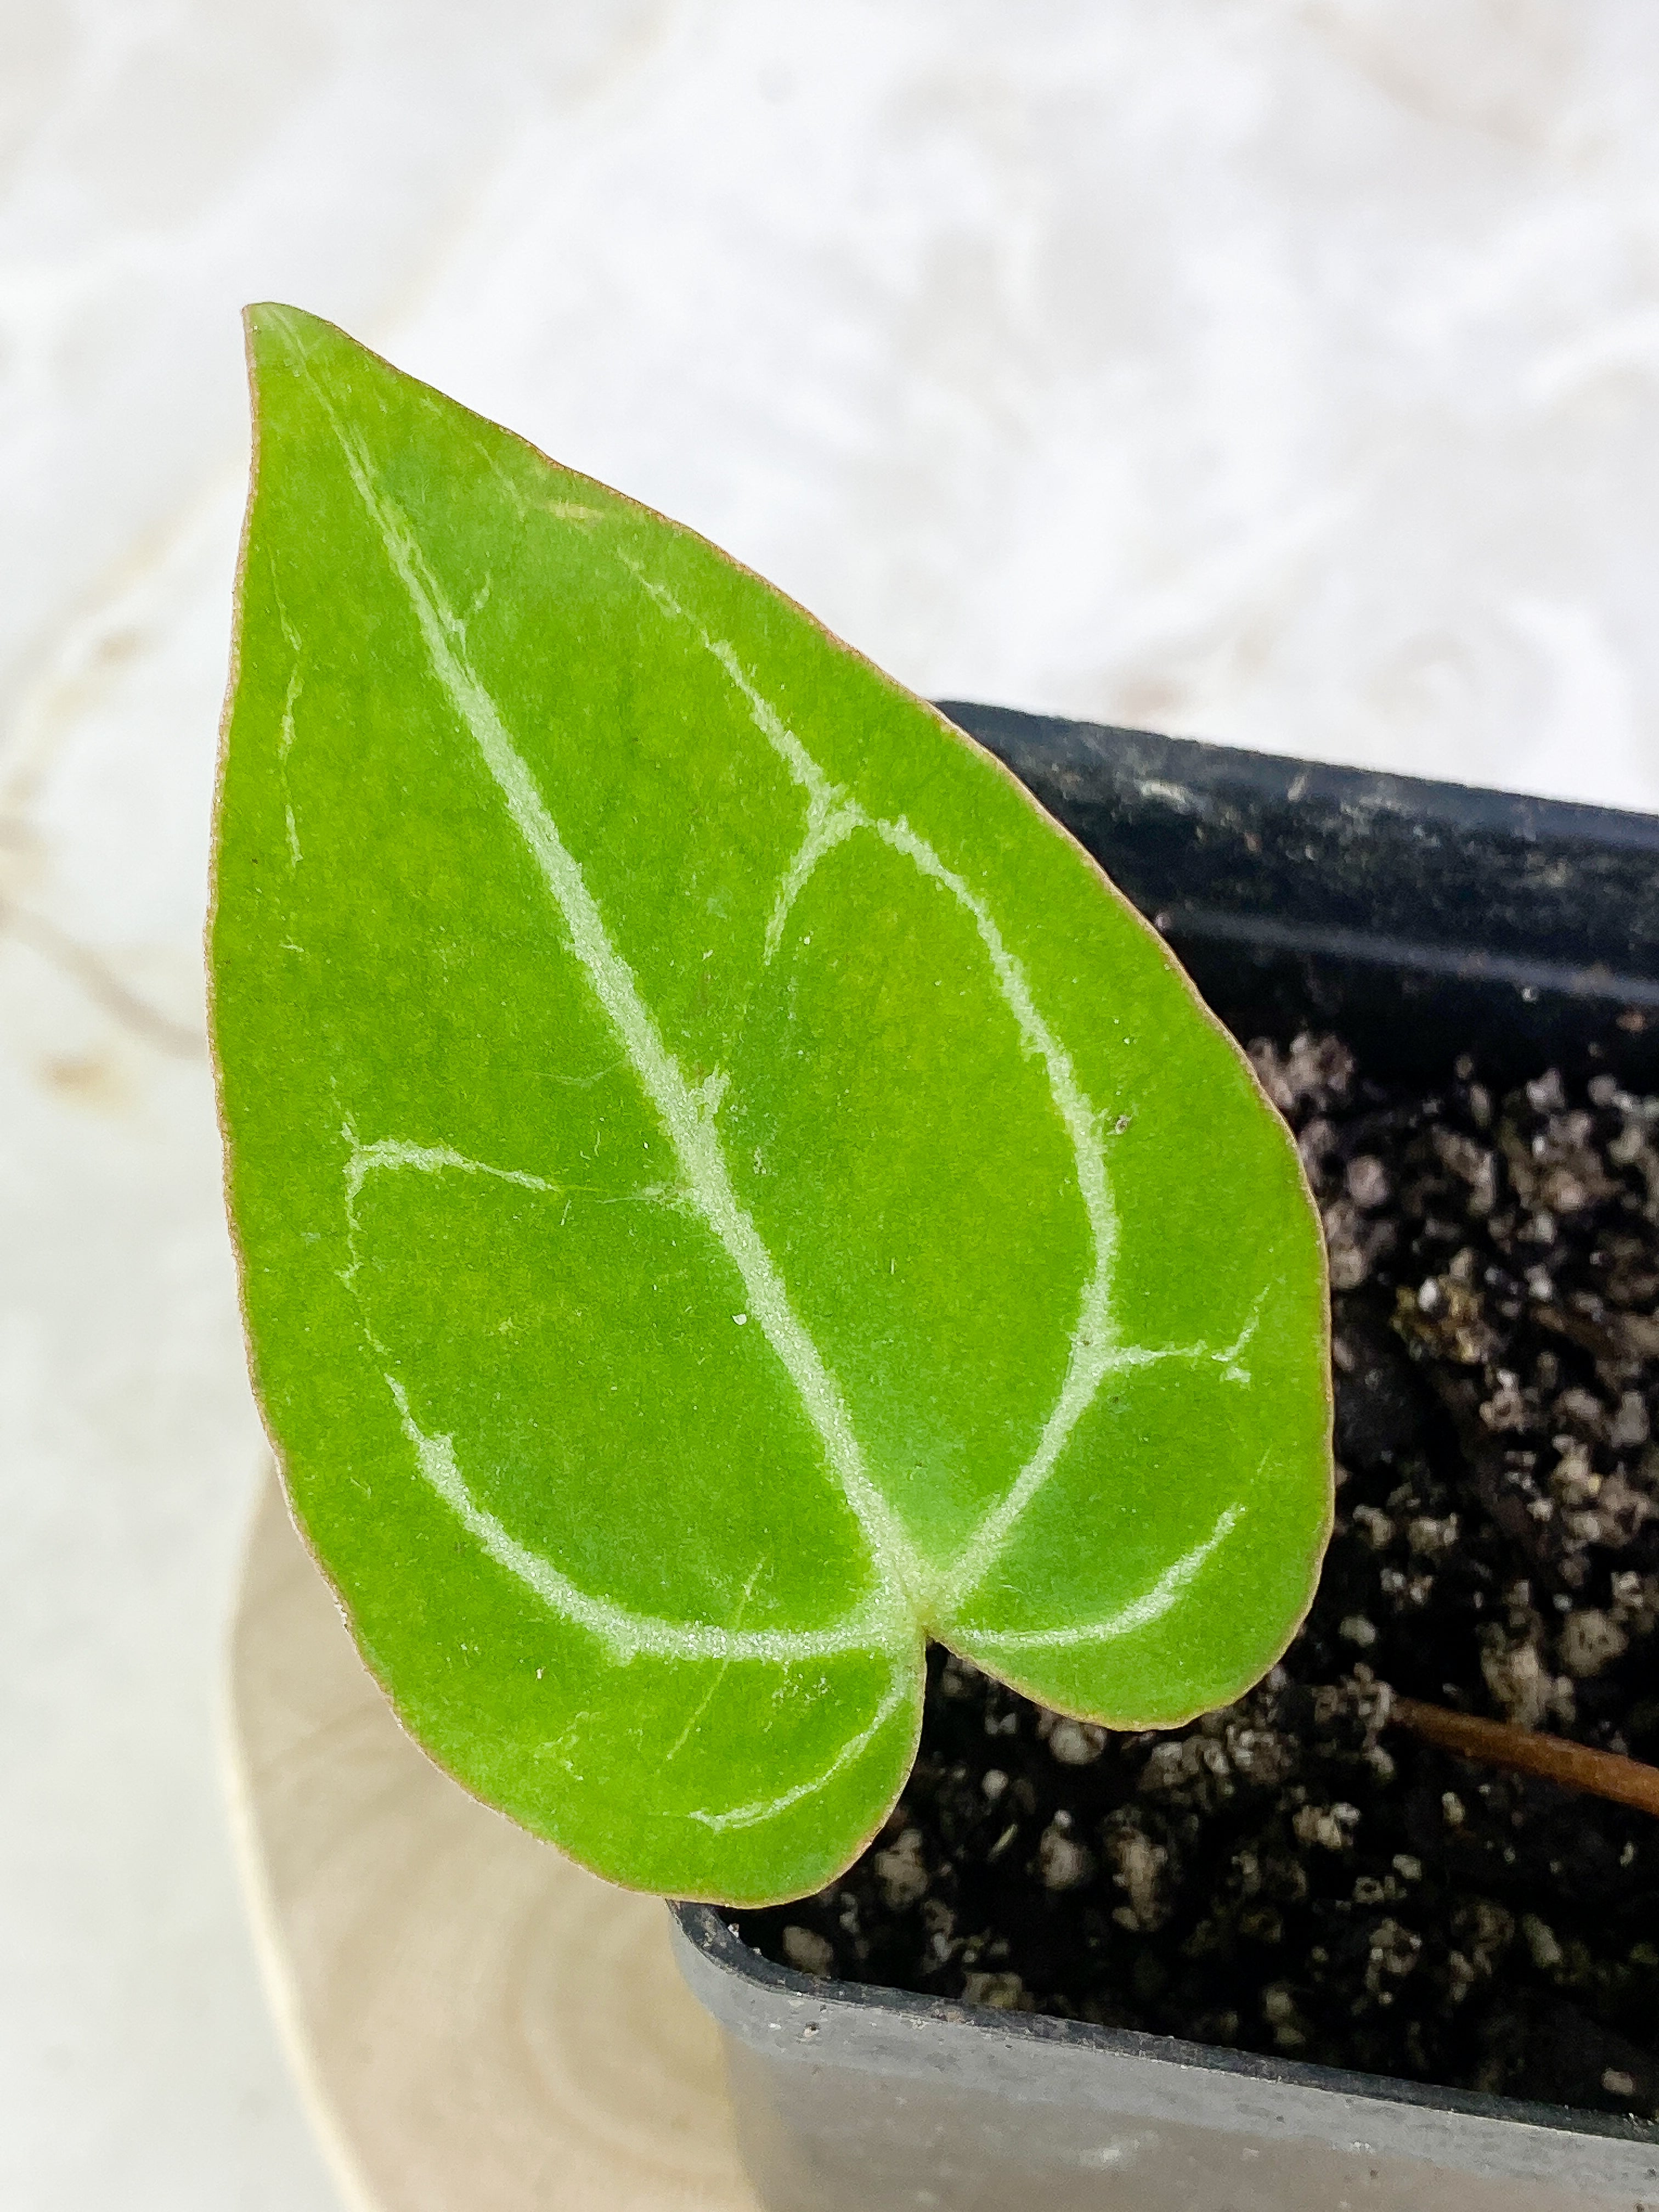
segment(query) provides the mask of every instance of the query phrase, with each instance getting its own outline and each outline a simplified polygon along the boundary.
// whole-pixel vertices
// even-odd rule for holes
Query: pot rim
[[[1035,2055],[1043,2046],[1187,2068],[1243,2082],[1326,2094],[1396,2111],[1430,2112],[1659,2148],[1659,2122],[1476,2091],[1468,2091],[1188,2041],[1182,2039],[1052,2015],[975,2006],[880,1984],[815,1978],[777,1965],[744,1942],[718,1905],[666,1900],[683,1942],[714,1972],[798,2007],[805,2000],[822,2016],[853,2014],[1024,2046]]]

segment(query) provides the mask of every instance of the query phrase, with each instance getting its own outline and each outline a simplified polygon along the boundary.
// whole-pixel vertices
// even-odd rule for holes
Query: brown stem
[[[1469,1759],[1536,1775],[1560,1784],[1641,1809],[1659,1818],[1659,1769],[1635,1759],[1405,1698],[1394,1698],[1391,1718],[1429,1742]]]

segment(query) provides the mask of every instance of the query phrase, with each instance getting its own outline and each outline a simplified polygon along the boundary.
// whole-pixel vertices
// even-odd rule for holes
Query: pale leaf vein
[[[718,1660],[723,1670],[735,1661],[773,1661],[788,1664],[884,1647],[883,1621],[871,1602],[823,1631],[744,1631],[739,1625],[763,1562],[750,1574],[731,1626],[678,1622],[641,1612],[585,1592],[543,1554],[521,1543],[473,1494],[458,1463],[453,1436],[427,1431],[416,1420],[404,1382],[390,1363],[381,1375],[422,1477],[490,1559],[533,1593],[551,1612],[598,1638],[613,1661],[625,1664],[643,1655],[683,1660]],[[461,1173],[487,1176],[542,1193],[556,1193],[559,1187],[529,1173],[491,1166],[445,1146],[420,1146],[396,1139],[360,1143],[349,1121],[343,1126],[348,1261],[341,1279],[356,1302],[365,1336],[377,1358],[391,1363],[391,1353],[371,1324],[357,1285],[362,1267],[359,1201],[369,1176],[383,1172]]]
[[[823,1790],[863,1756],[883,1729],[915,1692],[909,1679],[896,1670],[867,1726],[842,1745],[831,1762],[815,1777],[770,1796],[718,1812],[695,1810],[685,1816],[716,1832],[753,1827],[770,1820]]]
[[[744,1285],[747,1306],[788,1375],[868,1546],[878,1582],[879,1610],[890,1634],[908,1609],[907,1594],[919,1571],[912,1550],[886,1499],[869,1479],[840,1388],[793,1310],[773,1260],[732,1187],[719,1138],[645,1006],[634,974],[617,947],[584,877],[467,654],[464,628],[428,566],[402,510],[378,485],[363,442],[339,417],[300,353],[301,366],[339,444],[347,471],[406,592],[438,684],[498,789],[561,916],[568,942],[673,1146],[690,1200],[730,1259]]]
[[[1001,1656],[1034,1650],[1058,1650],[1113,1640],[1149,1627],[1170,1612],[1243,1516],[1243,1508],[1235,1505],[1223,1510],[1208,1535],[1171,1564],[1147,1590],[1100,1621],[1030,1631],[996,1631],[964,1625],[957,1632],[960,1640],[975,1650]]]

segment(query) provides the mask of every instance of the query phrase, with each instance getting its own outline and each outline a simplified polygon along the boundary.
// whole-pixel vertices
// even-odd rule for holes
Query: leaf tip
[[[325,319],[291,305],[275,301],[250,303],[242,309],[242,321],[249,356],[256,373],[276,356],[304,360],[321,351],[330,339],[337,341],[345,335]]]
[[[260,301],[246,304],[241,312],[243,328],[250,346],[257,349],[285,326],[289,318],[297,312],[279,302],[272,301]]]

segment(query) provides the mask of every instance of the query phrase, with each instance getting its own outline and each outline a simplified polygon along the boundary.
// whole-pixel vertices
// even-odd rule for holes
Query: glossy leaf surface
[[[745,1903],[806,1893],[844,1867],[889,1811],[914,1759],[928,1636],[1059,1707],[1122,1726],[1175,1722],[1237,1693],[1279,1652],[1311,1595],[1330,1503],[1325,1286],[1320,1236],[1287,1133],[1156,937],[997,763],[764,584],[690,533],[548,460],[309,316],[268,307],[251,314],[258,441],[221,798],[211,957],[229,1186],[255,1379],[297,1516],[404,1724],[467,1786],[611,1878]]]

